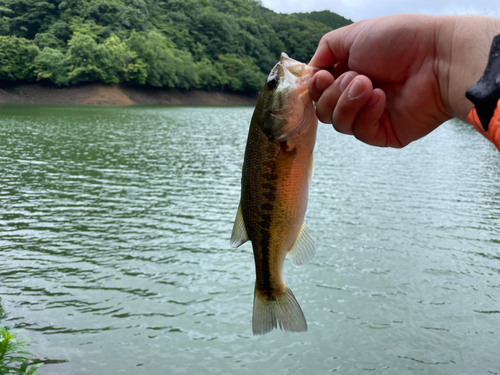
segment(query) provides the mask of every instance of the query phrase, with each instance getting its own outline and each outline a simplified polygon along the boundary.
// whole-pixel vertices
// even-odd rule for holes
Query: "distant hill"
[[[329,27],[333,30],[347,25],[353,23],[353,21],[342,16],[327,10],[321,11],[313,11],[309,13],[292,13],[302,19],[307,19],[318,22],[322,23]]]
[[[256,0],[0,0],[0,84],[40,81],[57,85],[72,85],[84,82],[117,83],[186,89],[250,92],[260,90],[266,76],[283,51],[299,61],[309,61],[322,35],[333,29],[352,23],[348,19],[329,11],[289,14],[278,14],[264,7]]]

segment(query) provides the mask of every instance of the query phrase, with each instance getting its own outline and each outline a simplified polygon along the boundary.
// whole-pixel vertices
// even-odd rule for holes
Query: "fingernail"
[[[328,87],[328,83],[326,79],[320,75],[319,74],[316,78],[316,80],[315,85],[318,90],[323,91]]]
[[[360,80],[354,80],[350,86],[348,92],[348,97],[350,98],[354,98],[358,96],[364,91],[364,86],[358,81]]]
[[[354,75],[350,73],[349,73],[345,75],[340,82],[339,87],[341,91],[343,91],[347,88],[350,83],[354,78]]]

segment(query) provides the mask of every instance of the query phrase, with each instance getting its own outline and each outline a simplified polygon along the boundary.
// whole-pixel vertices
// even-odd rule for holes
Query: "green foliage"
[[[110,54],[105,46],[97,43],[91,36],[82,34],[75,34],[67,45],[69,46],[66,60],[70,68],[70,72],[68,76],[69,82],[74,83],[89,81],[113,82],[117,83],[118,81],[112,73],[113,68]]]
[[[33,356],[34,355],[25,348],[32,342],[29,338],[17,338],[18,331],[12,332],[0,324],[0,375],[14,374],[39,375],[35,370],[43,364],[41,363],[33,365],[28,369],[30,361]]]
[[[39,33],[35,35],[34,42],[38,47],[39,49],[43,50],[44,47],[48,47],[54,49],[63,50],[65,46],[65,43],[50,33]]]
[[[65,85],[69,84],[68,77],[69,67],[66,62],[64,54],[58,50],[53,49],[49,47],[45,47],[41,53],[35,58],[35,73],[38,80],[48,80],[58,85]]]
[[[14,332],[0,324],[0,375],[18,374],[19,375],[41,375],[36,370],[43,364],[41,363],[30,366],[30,362],[34,355],[28,351],[26,347],[30,345],[33,341],[28,338],[17,338],[19,331]],[[0,304],[0,319],[5,318],[5,313],[2,306]]]
[[[196,67],[191,55],[189,52],[181,50],[175,48],[173,43],[163,35],[155,31],[151,31],[147,34],[133,32],[126,43],[130,51],[141,57],[141,64],[145,64],[147,70],[146,79],[146,83],[153,86],[175,88],[175,87],[187,89],[196,85],[197,81],[197,76]]]
[[[33,0],[2,0],[0,3],[0,13],[3,13],[9,20],[10,29],[11,35],[23,38],[33,39],[38,32],[41,31],[56,20],[57,14],[57,8],[53,1]]]
[[[5,17],[0,17],[0,35],[9,35],[10,31],[10,19],[4,16]]]
[[[334,28],[346,25],[352,22],[330,11],[289,14],[278,14],[264,7],[256,0],[5,0],[0,0],[0,80],[16,81],[45,80],[57,85],[76,84],[83,82],[126,83],[184,89],[199,88],[209,90],[259,91],[266,76],[283,51],[298,60],[307,61],[311,58],[322,35]]]
[[[197,88],[200,88],[210,90],[218,90],[222,91],[227,86],[229,82],[224,70],[224,68],[221,63],[217,62],[213,62],[209,59],[205,57],[200,61],[196,63],[196,71],[198,75],[198,83]]]
[[[227,85],[230,90],[237,91],[245,91],[243,90],[257,91],[261,89],[266,77],[253,62],[251,58],[240,59],[234,54],[228,54],[224,55],[219,55],[218,59],[221,63],[224,69],[228,81]]]
[[[126,43],[121,41],[116,35],[112,34],[109,38],[105,40],[104,45],[110,57],[112,64],[115,69],[113,73],[115,76],[113,82],[130,82],[140,84],[145,84],[147,76],[147,66],[142,59],[138,57],[137,53],[131,50],[127,47]]]
[[[34,79],[33,66],[34,60],[40,52],[33,41],[12,36],[0,36],[0,81],[32,80]]]
[[[303,19],[307,19],[325,24],[333,30],[347,25],[353,22],[352,21],[341,16],[335,13],[325,10],[321,11],[313,11],[309,13],[295,13],[296,16]]]

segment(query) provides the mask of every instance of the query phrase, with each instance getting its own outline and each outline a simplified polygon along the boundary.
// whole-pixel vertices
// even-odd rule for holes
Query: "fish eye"
[[[275,76],[273,77],[267,81],[267,85],[268,89],[272,90],[276,88],[278,84],[278,80]]]

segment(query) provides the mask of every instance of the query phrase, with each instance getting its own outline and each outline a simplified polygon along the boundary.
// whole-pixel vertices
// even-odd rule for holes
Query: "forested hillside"
[[[0,0],[0,82],[50,82],[57,85],[70,85],[85,82],[122,83],[185,89],[248,91],[260,90],[266,75],[283,51],[298,60],[307,61],[311,58],[321,36],[332,29],[352,22],[330,11],[294,14],[278,14],[262,6],[259,1],[249,0]]]

